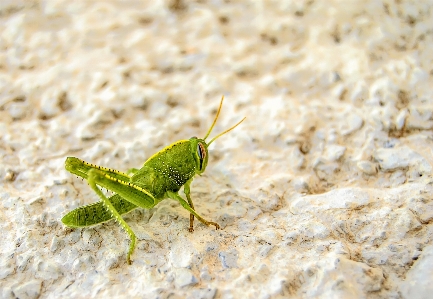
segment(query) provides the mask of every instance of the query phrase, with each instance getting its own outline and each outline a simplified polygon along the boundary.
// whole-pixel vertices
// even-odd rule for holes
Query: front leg
[[[168,197],[177,201],[187,210],[193,215],[201,222],[207,226],[212,225],[218,230],[220,227],[217,223],[205,220],[203,217],[198,214],[195,210],[191,208],[189,203],[182,198],[177,192],[167,191],[166,193]]]
[[[189,204],[192,209],[195,210],[192,200],[190,196],[190,185],[192,182],[193,178],[192,178],[186,182],[184,186],[184,192],[187,198]],[[190,213],[190,221],[189,232],[193,232],[194,230],[193,226],[194,222],[194,214]]]

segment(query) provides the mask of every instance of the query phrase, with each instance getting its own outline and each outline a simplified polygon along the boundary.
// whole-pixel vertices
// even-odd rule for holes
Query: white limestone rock
[[[185,268],[180,268],[175,270],[175,278],[174,282],[176,287],[178,288],[182,288],[187,286],[196,284],[198,281],[191,271]]]
[[[0,57],[0,298],[297,298],[426,298],[429,294],[433,215],[433,155],[431,65],[431,5],[426,1],[338,1],[133,1],[127,5],[118,1],[0,1],[2,35]],[[123,171],[141,167],[148,158],[174,141],[204,136],[212,124],[222,94],[225,98],[221,113],[207,141],[247,117],[241,125],[209,145],[209,163],[205,172],[191,183],[191,197],[198,213],[207,220],[220,223],[221,231],[195,220],[193,234],[188,231],[190,214],[170,198],[147,210],[139,208],[123,216],[138,238],[131,265],[125,263],[130,237],[114,220],[87,228],[65,228],[60,220],[67,211],[100,200],[87,183],[64,170],[65,157],[74,156],[94,164]]]
[[[408,271],[404,282],[401,284],[400,289],[404,298],[425,299],[430,298],[433,291],[433,287],[431,283],[433,276],[433,270],[431,266],[433,262],[433,246],[429,246],[425,247],[417,260],[414,264],[412,268]]]
[[[353,209],[360,208],[367,205],[370,201],[370,195],[365,191],[361,189],[355,188],[344,188],[335,190],[319,195],[313,195],[299,198],[292,202],[291,206],[291,210],[296,214],[301,213],[306,213],[309,211],[322,211],[332,209]]]
[[[12,294],[17,298],[30,299],[37,298],[39,297],[41,292],[42,284],[41,280],[30,280],[30,281],[20,284],[16,284],[16,285],[12,287]],[[7,297],[9,297],[9,294],[7,294]]]
[[[378,162],[380,167],[383,171],[394,171],[398,169],[404,169],[408,167],[416,167],[420,173],[425,173],[427,174],[432,172],[432,167],[430,163],[421,155],[407,146],[403,146],[399,147],[387,148],[382,148],[378,149],[375,153],[375,158]]]
[[[305,284],[309,286],[305,295],[309,298],[369,298],[370,294],[378,291],[382,288],[382,284],[384,280],[383,274],[381,268],[373,268],[361,263],[349,260],[345,258],[331,255],[318,262],[311,264],[305,271]]]

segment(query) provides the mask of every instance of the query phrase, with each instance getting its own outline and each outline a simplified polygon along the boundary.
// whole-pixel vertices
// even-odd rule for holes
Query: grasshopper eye
[[[197,145],[197,152],[200,160],[204,160],[206,156],[206,152],[205,148],[203,144],[199,142]]]
[[[199,169],[202,170],[203,170],[203,161],[205,160],[206,156],[206,150],[204,146],[200,141],[198,144],[197,142],[197,153],[199,157],[200,162]]]

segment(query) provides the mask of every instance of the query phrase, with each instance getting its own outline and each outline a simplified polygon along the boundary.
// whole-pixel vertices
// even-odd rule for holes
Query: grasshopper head
[[[245,116],[242,120],[232,127],[214,137],[208,142],[205,141],[211,132],[218,118],[223,103],[224,95],[221,100],[220,105],[215,118],[212,124],[205,137],[202,139],[195,137],[190,138],[191,150],[195,159],[196,167],[196,174],[200,174],[204,172],[208,163],[208,148],[211,143],[221,136],[237,127],[241,122],[245,120]]]

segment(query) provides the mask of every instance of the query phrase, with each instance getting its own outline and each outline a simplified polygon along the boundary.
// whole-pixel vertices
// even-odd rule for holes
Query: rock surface
[[[432,1],[242,1],[125,1],[5,0],[0,2],[1,41],[0,62],[0,219],[0,298],[429,298],[432,292],[433,184],[433,112]],[[130,267],[125,261],[130,239],[115,221],[83,229],[65,228],[60,219],[66,212],[99,199],[86,183],[64,170],[65,157],[72,156],[100,165],[124,171],[141,166],[147,158],[170,143],[193,136],[204,137],[212,122],[222,94],[226,99],[211,138],[247,116],[246,121],[211,145],[209,163],[205,173],[193,181],[191,195],[197,211],[205,218],[220,223],[222,231],[196,222],[194,233],[188,233],[189,215],[176,201],[166,199],[151,210],[137,209],[123,217],[137,235],[137,244]]]

